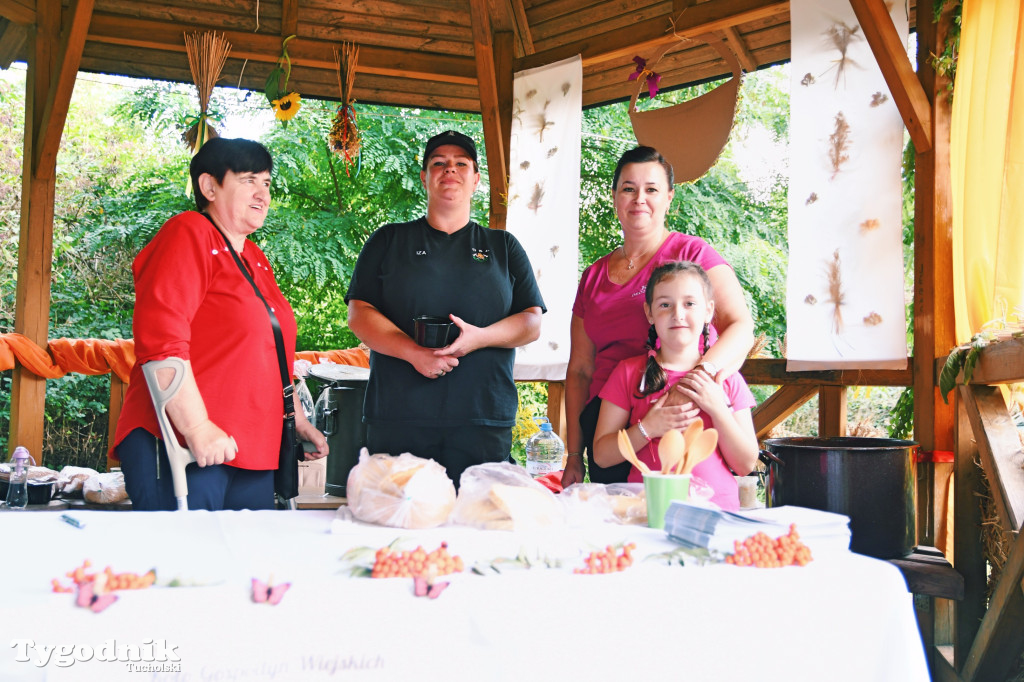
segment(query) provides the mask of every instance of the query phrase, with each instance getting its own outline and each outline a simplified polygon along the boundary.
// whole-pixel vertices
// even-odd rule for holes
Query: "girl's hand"
[[[670,429],[684,430],[690,423],[699,418],[699,409],[695,407],[692,401],[680,402],[677,396],[672,395],[679,389],[674,387],[658,398],[646,415],[642,419],[644,426],[651,438],[658,438]]]
[[[584,456],[574,455],[566,457],[566,462],[561,481],[563,488],[569,487],[572,484],[584,482],[585,467],[583,462]]]
[[[691,371],[678,382],[674,388],[713,418],[724,413],[731,412],[730,406],[722,386],[716,382],[715,378],[702,371]]]

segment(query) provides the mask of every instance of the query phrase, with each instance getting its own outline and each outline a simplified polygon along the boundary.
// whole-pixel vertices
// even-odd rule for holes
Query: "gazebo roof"
[[[283,37],[296,36],[287,46],[293,65],[291,88],[307,96],[339,99],[333,48],[345,40],[359,44],[360,51],[353,95],[358,102],[481,112],[480,58],[494,59],[493,72],[519,71],[581,54],[584,63],[584,106],[626,99],[635,85],[627,81],[635,55],[647,56],[659,45],[672,45],[656,67],[665,89],[729,74],[729,68],[706,40],[726,41],[746,71],[790,59],[789,1],[780,0],[301,0],[95,0],[80,66],[81,70],[185,82],[192,82],[183,41],[185,32],[222,31],[233,46],[219,83],[260,90],[279,56]],[[0,68],[27,57],[26,26],[35,22],[36,0],[0,0]]]

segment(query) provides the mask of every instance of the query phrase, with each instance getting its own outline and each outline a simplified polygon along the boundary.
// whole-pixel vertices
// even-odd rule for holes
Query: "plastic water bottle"
[[[562,470],[565,450],[564,444],[557,434],[553,431],[550,421],[545,417],[533,419],[539,424],[540,430],[527,441],[526,448],[526,468],[528,473],[535,478],[554,472]]]
[[[297,384],[295,390],[298,395],[303,412],[309,422],[313,421],[315,410],[315,404],[312,395],[304,377],[298,377]]]
[[[28,468],[33,461],[26,448],[19,446],[14,451],[11,461],[11,469],[6,500],[7,506],[11,508],[26,508],[28,500],[27,484],[28,476]]]

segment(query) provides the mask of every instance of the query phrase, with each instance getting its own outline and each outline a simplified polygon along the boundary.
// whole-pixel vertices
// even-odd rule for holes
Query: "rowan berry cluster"
[[[812,560],[810,549],[800,541],[795,524],[791,524],[789,533],[772,540],[767,534],[760,532],[748,538],[742,542],[736,541],[734,545],[734,554],[727,556],[725,562],[739,566],[752,566],[760,568],[773,568],[794,565],[804,566]]]
[[[144,589],[150,587],[155,581],[156,574],[154,569],[142,575],[133,572],[115,573],[109,565],[101,573],[87,572],[92,565],[90,560],[86,559],[81,565],[66,573],[65,576],[73,581],[73,586],[63,585],[57,577],[51,580],[52,591],[56,593],[69,593],[74,591],[75,587],[84,583],[95,581],[99,574],[107,592],[128,589]]]
[[[585,567],[573,569],[575,574],[603,574],[616,572],[624,570],[633,564],[632,552],[636,547],[635,543],[629,543],[622,548],[621,554],[617,554],[613,546],[609,545],[603,550],[591,552],[585,560]]]
[[[449,555],[446,542],[442,542],[438,548],[428,554],[420,545],[414,551],[393,551],[385,547],[377,550],[371,574],[371,578],[408,577],[425,577],[429,575],[439,576],[463,571],[464,567],[462,557]]]

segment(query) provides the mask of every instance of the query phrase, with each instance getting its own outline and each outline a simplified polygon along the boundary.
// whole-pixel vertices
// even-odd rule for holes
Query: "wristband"
[[[642,420],[638,420],[637,425],[638,429],[641,434],[649,443],[652,442],[652,439],[642,424]]]
[[[574,456],[578,456],[582,457],[584,453],[580,452],[570,452],[566,454],[567,457]]]

